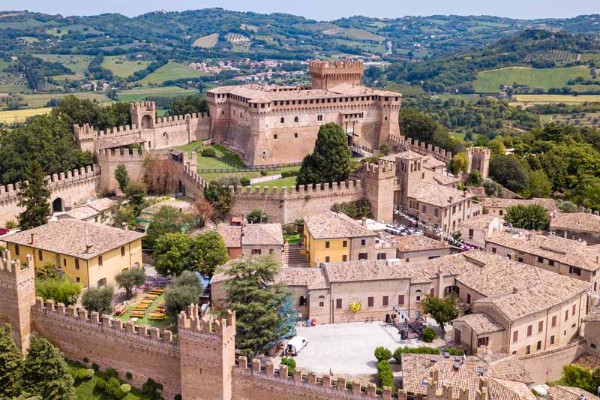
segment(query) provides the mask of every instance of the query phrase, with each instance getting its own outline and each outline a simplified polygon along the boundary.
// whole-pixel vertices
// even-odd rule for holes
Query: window
[[[366,239],[361,239],[361,246],[365,246],[366,244]]]
[[[538,341],[536,345],[536,350],[539,350],[537,351],[541,350],[542,346],[542,342],[540,341]]]
[[[495,254],[496,254],[497,251],[495,247],[492,247],[492,253]]]
[[[550,338],[550,343],[552,346],[555,342],[555,337],[553,334]]]
[[[269,249],[269,254],[272,255],[274,254],[274,249]]]
[[[478,338],[477,345],[477,347],[488,346],[489,344],[489,337],[480,337],[482,338]]]
[[[422,205],[422,209],[421,207],[422,211],[422,213],[426,213],[426,206],[424,205]]]
[[[346,248],[348,247],[348,242],[347,241],[343,241],[343,247]]]
[[[523,262],[523,258],[522,257],[518,257],[518,262],[524,263]]]
[[[526,347],[526,354],[530,354],[531,352],[531,347],[532,346],[528,345]]]
[[[404,305],[404,295],[399,295],[398,298],[398,305]]]
[[[469,238],[472,239],[474,235],[474,231],[473,229],[469,229]]]
[[[323,115],[318,115],[317,118],[318,121],[323,121]]]
[[[527,328],[527,337],[533,336],[532,335],[532,325],[529,325]]]
[[[373,307],[374,305],[374,297],[368,297],[368,307]]]
[[[276,134],[275,133],[273,137],[276,141],[278,139],[278,135]]]
[[[325,258],[325,262],[328,263],[330,262],[330,256],[326,256]]]
[[[342,307],[342,299],[336,299],[336,307],[337,309],[341,309]]]
[[[556,327],[557,321],[557,316],[553,316],[552,319],[551,327]]]
[[[384,306],[388,306],[389,304],[389,297],[387,296],[383,296],[383,298],[382,305]]]
[[[325,243],[325,248],[330,248],[330,243],[331,242],[327,241]]]
[[[43,255],[42,250],[38,250],[38,259],[41,261],[43,261]]]
[[[499,215],[502,216],[503,214],[503,210],[499,210]]]
[[[569,273],[573,275],[580,276],[581,274],[581,269],[576,267],[569,267]]]
[[[435,217],[439,217],[439,209],[435,208],[434,211],[434,215]]]
[[[435,293],[434,288],[430,288],[430,296],[433,297]]]
[[[76,282],[79,283],[80,283],[80,277],[76,277]]]
[[[294,133],[294,137],[297,138],[298,138],[298,133]]]
[[[360,260],[367,260],[368,258],[368,253],[359,253],[358,258]]]
[[[251,251],[251,255],[261,255],[262,252],[261,249],[252,249]]]
[[[103,258],[104,257],[100,256],[98,258],[98,264],[99,266],[103,266]]]
[[[19,250],[19,245],[15,245],[15,255],[19,256],[17,255],[19,255],[20,248]]]
[[[568,320],[568,316],[569,314],[568,310],[565,310],[565,321],[567,321]]]
[[[544,264],[543,263],[544,258],[543,257],[539,257],[538,255],[537,260],[537,262],[540,263]]]
[[[280,118],[280,123],[283,123],[281,124],[285,123],[285,118],[283,117]]]
[[[514,343],[518,341],[518,331],[515,331],[514,330],[512,339],[513,343]]]
[[[471,294],[468,293],[466,297],[466,300],[467,304],[471,304]]]
[[[548,263],[549,266],[554,266],[555,263],[554,260],[549,260]]]
[[[323,296],[319,296],[318,301],[319,299],[319,307],[323,308],[325,305],[325,297]]]
[[[576,304],[573,304],[572,309],[572,316],[574,316],[576,312]]]
[[[123,245],[121,248],[121,256],[124,257],[125,255],[125,248]]]
[[[543,331],[543,321],[539,321],[538,324],[538,333]]]
[[[297,115],[294,119],[294,123],[295,121],[297,123],[299,120],[298,116]]]
[[[80,268],[79,259],[77,258],[75,258],[75,267],[78,271]]]
[[[63,266],[65,266],[66,268],[67,262],[65,258],[64,257],[63,260]]]
[[[377,259],[380,260],[385,260],[386,258],[386,253],[378,253],[377,255]]]
[[[347,255],[343,255],[342,257],[342,261],[346,262],[347,260]]]

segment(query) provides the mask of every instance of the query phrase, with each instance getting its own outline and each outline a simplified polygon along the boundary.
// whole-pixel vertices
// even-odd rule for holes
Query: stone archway
[[[178,183],[178,188],[177,192],[183,196],[185,196],[186,192],[185,186],[181,180],[179,180]]]
[[[64,210],[64,206],[62,198],[59,197],[52,201],[52,212],[63,212]]]
[[[149,115],[145,115],[142,117],[141,124],[141,128],[144,129],[148,129],[153,128],[153,121],[151,116]]]

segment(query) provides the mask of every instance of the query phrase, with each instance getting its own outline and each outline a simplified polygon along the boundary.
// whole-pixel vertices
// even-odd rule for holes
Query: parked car
[[[10,232],[10,229],[6,228],[0,228],[0,236],[2,236]]]
[[[300,351],[308,344],[308,340],[306,338],[299,336],[295,336],[288,342],[284,350],[284,355],[288,356],[289,355],[293,356],[297,356]]]

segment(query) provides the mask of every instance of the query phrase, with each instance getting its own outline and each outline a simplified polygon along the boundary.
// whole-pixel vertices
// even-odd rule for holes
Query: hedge
[[[393,389],[393,374],[391,366],[388,360],[383,361],[379,361],[377,364],[378,382],[381,387],[387,386]]]

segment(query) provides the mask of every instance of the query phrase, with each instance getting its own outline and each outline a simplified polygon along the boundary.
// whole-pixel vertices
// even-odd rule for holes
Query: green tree
[[[199,271],[205,276],[211,277],[215,270],[215,268],[226,263],[229,259],[228,252],[222,237],[215,231],[208,232],[198,235],[192,240],[192,248],[195,255],[197,270]]]
[[[248,214],[246,218],[249,223],[254,224],[260,223],[264,223],[268,222],[268,216],[262,211],[257,209],[252,211]]]
[[[204,190],[204,196],[207,201],[213,206],[216,212],[222,216],[226,215],[231,209],[233,205],[233,197],[230,190],[228,186],[220,182],[211,181],[208,186]]]
[[[552,184],[543,170],[537,170],[529,172],[529,185],[530,193],[532,197],[545,198],[550,197],[552,190]]]
[[[460,141],[453,139],[449,134],[447,129],[435,121],[429,116],[414,109],[406,107],[402,107],[400,113],[400,130],[404,136],[437,146],[450,151],[454,153],[458,153]]]
[[[22,355],[15,343],[12,337],[11,329],[9,325],[5,325],[0,328],[0,398],[10,398],[13,396],[18,396],[20,392],[20,383],[23,367]]]
[[[19,183],[18,200],[18,206],[25,209],[19,214],[18,219],[21,230],[26,230],[40,226],[45,224],[47,219],[51,212],[50,206],[48,200],[51,194],[42,167],[39,163],[34,162],[27,174],[27,181]]]
[[[297,177],[297,184],[302,185],[343,181],[347,180],[351,171],[351,156],[346,135],[341,127],[334,123],[328,123],[321,126],[319,130],[313,153],[305,157]]]
[[[227,295],[226,302],[228,308],[236,312],[237,333],[236,338],[236,346],[245,356],[255,356],[268,350],[272,344],[278,340],[278,328],[281,318],[278,312],[285,299],[289,295],[284,285],[280,283],[275,283],[275,278],[280,269],[280,264],[272,257],[258,257],[254,258],[234,260],[224,266],[222,272],[232,278],[223,283]]]
[[[191,304],[198,304],[200,294],[202,293],[202,285],[196,273],[189,271],[185,271],[179,276],[175,277],[165,289],[165,303],[167,312],[171,317],[175,317],[188,306]]]
[[[456,300],[454,296],[449,296],[445,298],[439,298],[432,296],[427,296],[421,303],[424,312],[432,317],[438,324],[443,331],[445,325],[452,321],[454,319],[458,317],[459,311],[456,305]]]
[[[118,286],[126,290],[126,298],[131,298],[135,287],[138,287],[144,284],[146,280],[146,274],[143,268],[135,267],[123,271],[115,276],[115,280]]]
[[[548,229],[550,218],[546,209],[540,205],[534,204],[529,205],[519,205],[508,207],[505,216],[505,221],[512,225],[513,227],[518,228],[532,230],[544,230]]]
[[[526,168],[515,155],[511,155],[507,156],[503,155],[499,155],[492,158],[490,162],[490,177],[495,181],[506,187],[508,189],[519,193],[529,188],[529,176]]]
[[[468,167],[468,158],[466,153],[460,152],[462,153],[455,154],[452,159],[450,163],[450,170],[454,175],[458,175],[460,171],[461,172],[466,172]]]
[[[47,279],[54,279],[59,278],[59,276],[58,271],[56,267],[53,263],[48,261],[43,264],[38,268],[37,267],[36,276],[37,278],[42,280]]]
[[[596,388],[592,387],[593,381],[592,373],[588,369],[575,365],[567,365],[563,367],[563,375],[560,381],[562,385],[577,387],[592,393],[595,392]]]
[[[392,352],[388,349],[382,346],[379,346],[375,348],[374,355],[378,362],[379,361],[387,361],[392,358]]]
[[[82,304],[84,308],[91,312],[94,311],[100,314],[111,314],[113,309],[112,302],[114,294],[114,290],[112,286],[103,286],[105,287],[94,288],[90,288],[86,290],[83,294],[82,300]]]
[[[116,211],[113,216],[113,226],[118,228],[122,228],[127,227],[132,230],[136,228],[136,218],[135,209],[132,205],[126,204],[119,204]]]
[[[193,239],[183,233],[167,233],[156,240],[153,253],[155,263],[154,267],[159,274],[163,276],[180,275],[186,270],[191,271],[197,270],[197,264],[196,255],[193,248]]]
[[[143,207],[145,203],[146,188],[143,184],[136,182],[131,182],[124,188],[124,192],[128,199],[130,204],[133,208],[135,212],[136,216],[140,214]]]
[[[481,186],[483,179],[480,172],[478,170],[474,170],[473,172],[469,174],[466,184],[469,186]]]
[[[167,116],[173,116],[190,114],[199,113],[207,113],[209,112],[207,100],[202,96],[196,95],[191,96],[177,97],[169,106],[167,112]]]
[[[154,249],[157,239],[162,236],[168,233],[186,232],[196,226],[198,222],[197,217],[189,213],[183,213],[173,207],[167,206],[162,206],[154,215],[143,241],[144,248],[149,249]]]
[[[64,400],[74,400],[77,398],[74,386],[74,381],[69,371],[68,366],[59,350],[46,340],[32,337],[31,341],[31,345],[24,364],[23,379],[23,389],[31,394],[40,395],[43,399]]]
[[[124,164],[120,164],[116,167],[115,172],[115,178],[118,183],[119,187],[121,191],[124,191],[125,189],[129,184],[129,175],[127,170]]]
[[[502,139],[502,137],[498,136],[493,139],[489,141],[488,140],[487,146],[492,151],[490,152],[494,155],[505,155],[507,150]]]
[[[388,360],[382,360],[377,363],[377,370],[379,386],[382,387],[394,388],[393,381],[393,372],[390,364]]]
[[[563,201],[559,204],[558,209],[561,211],[567,213],[573,213],[577,211],[577,205],[574,203],[570,201]]]
[[[288,368],[288,374],[293,374],[293,371],[294,373],[296,367],[296,363],[294,359],[291,357],[282,357],[281,361],[281,365],[286,365]]]
[[[68,277],[63,275],[62,277],[49,279],[36,279],[35,286],[37,296],[41,296],[45,300],[51,299],[58,303],[62,303],[66,305],[71,305],[75,303],[82,289],[82,285],[74,282]]]

